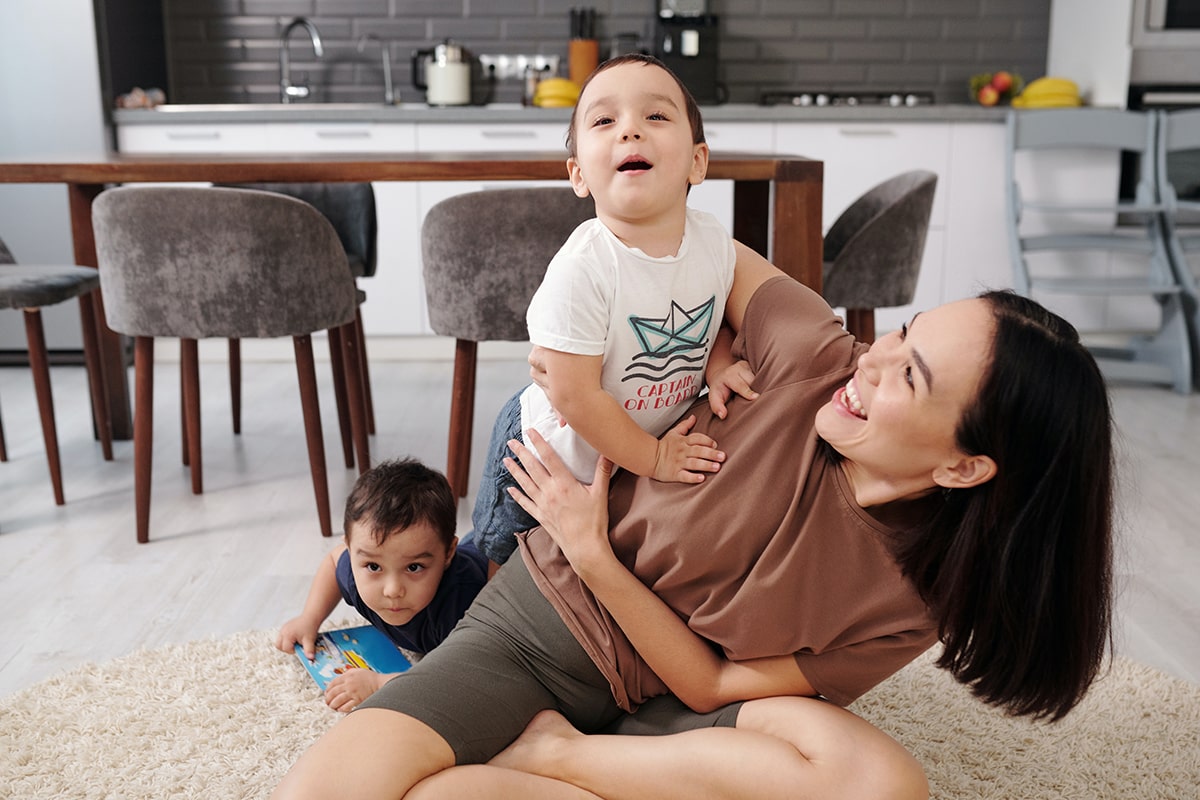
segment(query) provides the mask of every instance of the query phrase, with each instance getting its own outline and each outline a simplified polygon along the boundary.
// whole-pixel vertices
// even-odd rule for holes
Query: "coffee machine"
[[[675,14],[666,17],[660,14],[655,21],[653,53],[677,75],[700,104],[712,104],[725,101],[723,88],[718,80],[718,19],[716,15],[707,14],[687,15]]]

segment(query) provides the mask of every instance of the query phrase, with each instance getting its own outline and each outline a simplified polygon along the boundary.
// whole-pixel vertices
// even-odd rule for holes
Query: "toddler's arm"
[[[754,378],[754,374],[745,360],[734,360],[731,350],[735,335],[730,327],[723,324],[719,330],[706,369],[706,382],[708,386],[709,406],[719,419],[725,419],[728,412],[726,404],[734,393],[748,400],[754,400],[758,395],[750,386]]]
[[[342,552],[346,550],[346,545],[340,545],[319,563],[302,613],[283,625],[276,639],[276,647],[285,652],[292,652],[294,645],[299,643],[310,662],[315,656],[315,641],[320,626],[342,599],[336,576],[336,566]]]
[[[670,482],[698,483],[704,480],[704,473],[717,472],[726,455],[717,449],[715,441],[705,435],[687,433],[696,419],[691,416],[657,439],[640,428],[612,396],[603,390],[600,383],[602,360],[600,356],[583,356],[546,349],[542,351],[545,374],[544,388],[553,407],[573,429],[598,451],[616,464],[636,474]]]

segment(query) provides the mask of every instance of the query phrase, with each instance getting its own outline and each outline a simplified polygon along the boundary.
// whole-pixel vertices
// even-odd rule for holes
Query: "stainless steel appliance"
[[[425,91],[427,104],[435,106],[449,106],[468,105],[471,101],[471,68],[469,55],[464,47],[448,39],[432,48],[415,52],[412,57],[412,81],[415,88]]]
[[[1200,4],[1195,0],[1134,0],[1131,33],[1132,53],[1130,79],[1131,84],[1200,84]]]

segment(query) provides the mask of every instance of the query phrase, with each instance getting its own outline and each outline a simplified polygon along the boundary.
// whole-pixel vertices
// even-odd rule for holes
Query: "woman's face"
[[[959,451],[954,434],[965,409],[973,402],[986,366],[990,363],[994,324],[992,312],[984,299],[958,301],[917,315],[905,328],[882,337],[859,360],[855,374],[816,415],[816,429],[823,438],[847,459],[847,470],[860,505],[871,505],[924,493],[935,486],[960,487],[982,482],[995,471],[990,459],[981,464]]]

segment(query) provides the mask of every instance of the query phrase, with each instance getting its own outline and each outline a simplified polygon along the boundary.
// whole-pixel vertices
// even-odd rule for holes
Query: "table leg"
[[[131,407],[122,338],[107,327],[103,310],[103,302],[99,292],[95,294],[96,312],[95,316],[99,343],[99,353],[104,390],[108,398],[113,438],[119,440],[131,440],[133,435]],[[68,184],[68,194],[74,250],[75,264],[93,267],[98,267],[91,213],[93,200],[105,187],[98,184]]]
[[[822,211],[823,163],[814,161],[783,164],[775,179],[773,203],[771,193],[772,182],[766,181],[736,181],[734,189],[734,237],[771,260],[780,269],[816,291],[821,292],[822,274]]]

